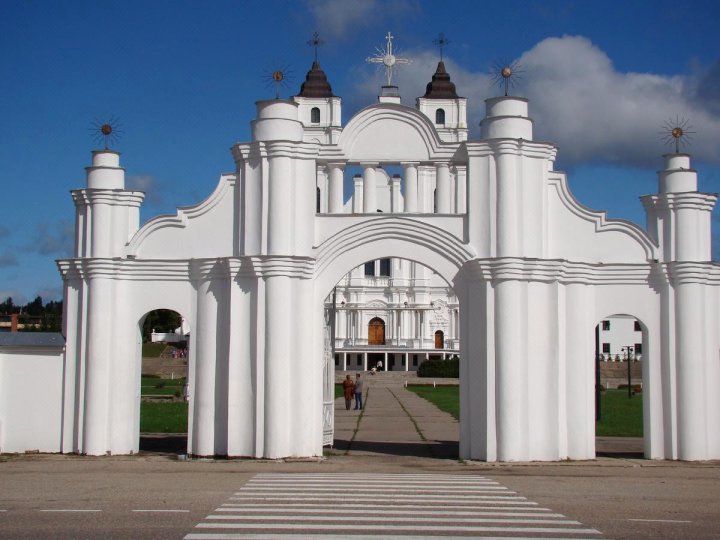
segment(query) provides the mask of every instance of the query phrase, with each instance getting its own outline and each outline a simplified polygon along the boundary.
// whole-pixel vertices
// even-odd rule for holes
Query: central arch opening
[[[390,257],[369,260],[351,269],[333,288],[324,300],[327,344],[332,346],[332,366],[336,385],[334,407],[335,429],[333,447],[335,451],[454,458],[458,457],[459,419],[459,400],[460,322],[459,303],[453,288],[436,272],[421,263],[407,259]],[[349,377],[354,382],[361,381],[364,409],[347,408],[342,384]]]

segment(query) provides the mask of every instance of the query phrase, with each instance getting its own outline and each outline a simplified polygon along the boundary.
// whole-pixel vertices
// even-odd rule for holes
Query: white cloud
[[[141,191],[145,193],[145,202],[154,205],[161,205],[164,200],[163,191],[159,183],[155,177],[148,175],[129,175],[126,180],[127,189],[132,190]]]
[[[623,73],[616,70],[607,55],[584,37],[565,36],[561,38],[547,38],[522,55],[518,61],[526,68],[524,86],[530,100],[531,116],[535,119],[536,138],[552,140],[560,144],[560,161],[568,163],[596,160],[635,165],[652,165],[658,162],[658,155],[670,149],[663,146],[659,132],[666,121],[677,116],[688,118],[695,132],[690,150],[699,159],[711,162],[720,161],[720,150],[715,142],[720,138],[720,119],[694,98],[696,80],[684,75],[664,76],[647,73]]]
[[[688,151],[697,159],[713,163],[720,162],[720,94],[720,63],[701,76],[681,75],[668,76],[646,73],[625,73],[617,71],[606,54],[584,37],[566,36],[559,38],[546,38],[517,59],[524,71],[514,93],[530,98],[530,115],[533,119],[535,139],[556,142],[559,147],[559,161],[562,166],[591,161],[626,165],[657,166],[660,155],[671,150],[662,141],[661,130],[665,122],[677,116],[688,119],[695,133]],[[459,95],[468,97],[468,124],[473,138],[479,135],[478,125],[484,114],[484,99],[502,94],[489,71],[473,72],[463,68],[447,58],[444,62]],[[405,55],[414,60],[410,66],[399,68],[396,78],[405,105],[414,106],[414,98],[422,95],[437,65],[437,52],[429,50],[408,50]],[[374,102],[384,78],[369,66],[357,65],[350,77],[362,81],[347,101],[348,113]]]
[[[54,224],[44,223],[37,224],[33,241],[29,244],[25,246],[25,250],[40,253],[38,254],[45,255],[70,256],[74,250],[74,237],[75,231],[74,224],[70,221],[64,220]]]
[[[307,0],[308,8],[315,20],[317,28],[321,35],[339,39],[346,38],[349,34],[371,25],[376,25],[384,19],[400,15],[406,15],[418,9],[417,3],[410,0],[354,0],[350,1],[334,0]]]

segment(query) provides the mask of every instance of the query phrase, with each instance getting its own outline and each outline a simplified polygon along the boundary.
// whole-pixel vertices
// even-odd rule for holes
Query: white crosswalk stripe
[[[288,539],[297,540],[317,538],[328,539],[376,540],[389,537],[426,540],[456,537],[482,539],[600,539],[602,533],[528,500],[491,479],[474,475],[325,473],[312,474],[286,473],[257,474],[225,503],[205,518],[184,540]]]

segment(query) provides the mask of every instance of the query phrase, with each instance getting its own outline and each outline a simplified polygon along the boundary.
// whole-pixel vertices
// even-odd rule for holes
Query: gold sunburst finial
[[[278,69],[273,69],[267,70],[263,77],[266,83],[266,87],[270,87],[274,86],[275,90],[275,99],[280,99],[281,88],[289,88],[290,83],[294,80],[293,73],[287,64]]]
[[[504,88],[504,95],[507,96],[510,88],[514,88],[522,77],[522,75],[525,71],[519,63],[515,62],[496,62],[491,71],[494,84],[498,84],[502,88]]]
[[[689,146],[696,131],[692,131],[692,127],[689,123],[689,119],[681,118],[678,114],[675,119],[671,119],[665,122],[660,133],[662,141],[666,144],[675,147],[675,153],[680,153],[681,146]]]
[[[121,125],[116,117],[111,117],[109,120],[105,121],[94,120],[90,129],[93,140],[96,144],[102,144],[105,150],[109,149],[110,145],[116,144],[120,139],[123,132]]]

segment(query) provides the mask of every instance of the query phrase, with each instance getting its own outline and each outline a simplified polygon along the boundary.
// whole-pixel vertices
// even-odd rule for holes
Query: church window
[[[437,190],[436,188],[433,192],[433,213],[437,213]]]
[[[444,335],[443,331],[439,330],[438,329],[435,333],[435,348],[438,349],[443,349],[444,347]]]
[[[436,116],[435,123],[440,125],[444,125],[445,123],[445,113],[444,109],[440,108],[436,110]]]
[[[385,324],[383,320],[377,317],[371,319],[368,325],[368,345],[385,345]]]
[[[634,354],[637,355],[641,355],[642,353],[642,343],[636,343],[634,346]]]
[[[391,263],[390,259],[381,259],[380,262],[379,275],[382,276],[390,277],[391,273]]]
[[[321,191],[319,187],[316,187],[316,213],[320,213],[321,211]]]
[[[602,350],[603,354],[610,354],[610,343],[603,343],[602,346]]]
[[[375,276],[375,262],[373,261],[369,261],[371,262],[366,262],[364,266],[364,275],[367,276]]]
[[[602,330],[605,331],[609,331],[610,329],[610,321],[608,320],[603,320],[602,323]]]
[[[311,123],[320,123],[320,109],[317,107],[313,107],[311,110]]]
[[[634,323],[634,331],[639,332],[643,331],[642,330],[641,326],[639,321],[635,320]]]

